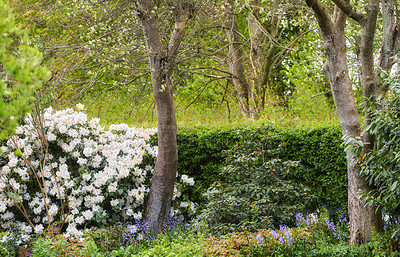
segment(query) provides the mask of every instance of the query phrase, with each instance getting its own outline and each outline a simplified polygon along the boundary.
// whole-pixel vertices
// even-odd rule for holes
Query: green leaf
[[[17,156],[21,156],[19,157],[23,156],[23,154],[20,148],[17,148],[14,152],[14,154]]]
[[[390,189],[390,191],[394,192],[395,191],[397,190],[398,185],[398,181],[395,181],[392,185]]]

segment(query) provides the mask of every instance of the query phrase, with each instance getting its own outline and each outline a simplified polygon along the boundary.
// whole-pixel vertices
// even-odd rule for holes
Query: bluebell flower
[[[278,239],[278,235],[275,230],[272,230],[271,228],[270,233],[275,237],[273,238]]]
[[[256,235],[257,244],[259,244],[263,243],[263,238],[261,232],[261,230],[257,236]]]
[[[345,226],[349,226],[349,222],[347,218],[344,213],[339,213],[338,215],[338,219],[339,223],[345,225]]]
[[[292,236],[290,228],[286,225],[280,225],[280,236],[279,240],[281,245],[285,243],[289,245],[290,245],[293,239]]]
[[[295,216],[296,222],[296,226],[300,226],[302,223],[302,221],[305,221],[304,215],[303,214],[299,212],[299,214],[298,212]]]
[[[174,233],[177,228],[182,228],[183,226],[183,217],[179,216],[175,216],[171,217],[169,215],[164,221],[164,227],[167,231],[171,231]]]
[[[150,241],[154,239],[154,233],[150,230],[150,226],[148,222],[144,221],[137,220],[136,219],[135,224],[128,224],[123,234],[125,242],[131,244],[138,242],[145,241]]]

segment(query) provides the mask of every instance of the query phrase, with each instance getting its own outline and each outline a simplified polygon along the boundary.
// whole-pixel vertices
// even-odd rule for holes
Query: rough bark
[[[235,16],[233,8],[233,2],[230,0],[227,11],[225,15],[225,33],[227,37],[229,44],[228,64],[229,70],[232,75],[232,80],[234,87],[236,93],[238,97],[240,110],[245,118],[249,118],[251,113],[249,100],[249,96],[251,89],[250,85],[245,74],[245,71],[243,63],[243,57],[244,59],[242,48],[243,47],[238,32],[238,27]]]
[[[150,191],[146,204],[145,215],[145,219],[150,225],[151,230],[157,232],[162,231],[165,218],[169,215],[169,211],[171,206],[178,160],[176,136],[177,128],[174,103],[173,102],[173,86],[169,78],[175,65],[180,44],[183,38],[186,27],[186,23],[190,16],[192,5],[178,1],[174,7],[175,21],[174,28],[169,38],[169,44],[168,49],[164,49],[161,41],[161,37],[154,8],[154,2],[151,0],[140,0],[138,3],[138,15],[141,22],[148,54],[151,73],[153,92],[156,104],[157,116],[158,148],[158,153],[155,168],[151,182]]]
[[[356,137],[361,136],[361,125],[356,106],[352,90],[352,85],[348,74],[348,70],[346,58],[346,44],[344,31],[346,19],[346,14],[341,10],[349,7],[342,2],[337,5],[331,18],[323,5],[318,1],[310,0],[306,0],[307,5],[312,8],[319,25],[324,44],[326,55],[326,62],[324,67],[325,73],[329,80],[331,85],[334,100],[337,110],[343,135],[351,137]],[[375,214],[374,210],[365,206],[360,197],[360,190],[369,190],[367,182],[359,173],[359,168],[352,150],[350,149],[346,152],[348,176],[348,206],[350,221],[350,242],[354,244],[371,240],[372,230],[380,231],[381,227],[381,222],[380,215]],[[373,87],[376,86],[376,78],[370,71],[373,60],[371,57],[372,52],[366,51],[361,58],[363,67],[362,69],[365,94],[369,94],[373,93]],[[372,21],[368,25],[364,16],[349,10],[349,16],[365,23],[365,33],[371,30],[374,25]],[[366,36],[363,40],[364,47],[369,47],[368,44],[374,42]]]

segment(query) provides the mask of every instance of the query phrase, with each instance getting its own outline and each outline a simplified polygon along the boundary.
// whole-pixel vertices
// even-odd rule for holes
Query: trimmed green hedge
[[[225,155],[224,151],[227,150],[235,144],[238,140],[238,129],[216,129],[198,128],[196,129],[183,129],[179,130],[177,135],[178,149],[178,172],[187,174],[195,179],[195,185],[192,197],[193,201],[201,202],[201,194],[215,181],[219,179],[219,171],[224,165],[225,159]]]
[[[312,208],[326,206],[330,211],[340,206],[347,211],[347,174],[345,154],[342,144],[342,137],[340,127],[322,127],[320,128],[286,130],[274,129],[270,129],[270,135],[277,138],[277,143],[283,143],[285,146],[284,154],[280,158],[284,160],[300,161],[300,165],[295,170],[291,177],[294,180],[308,186],[317,197],[317,206],[312,206]],[[215,129],[203,128],[195,128],[193,129],[179,129],[177,137],[178,145],[178,172],[187,174],[195,178],[196,183],[191,197],[193,201],[202,202],[201,193],[205,191],[214,181],[219,180],[219,169],[223,168],[225,157],[224,151],[230,148],[239,140],[238,133],[242,128]],[[156,143],[155,139],[152,143]]]
[[[324,204],[330,210],[340,207],[347,210],[347,168],[344,148],[342,145],[342,136],[340,127],[329,128],[325,127],[323,128],[317,128],[310,130],[299,130],[299,129],[288,131],[278,132],[279,139],[285,143],[286,147],[284,159],[300,161],[300,165],[295,169],[295,173],[291,175],[293,180],[300,182],[309,187],[316,196],[318,200],[317,207],[322,207]]]

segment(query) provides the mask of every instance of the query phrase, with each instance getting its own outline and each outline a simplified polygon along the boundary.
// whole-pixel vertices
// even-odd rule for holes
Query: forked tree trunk
[[[174,28],[169,36],[169,40],[168,49],[164,49],[161,40],[160,30],[157,19],[155,5],[153,0],[140,0],[138,3],[138,15],[141,22],[144,34],[151,72],[153,92],[156,104],[157,116],[158,146],[158,153],[155,168],[151,182],[149,195],[146,204],[145,215],[145,219],[150,225],[151,230],[155,232],[159,232],[163,230],[163,224],[169,213],[172,201],[178,161],[176,136],[177,128],[174,103],[173,100],[173,86],[169,78],[175,65],[180,44],[183,38],[186,27],[186,23],[190,17],[192,5],[177,0],[173,8],[175,19]]]
[[[234,4],[232,0],[228,4],[224,19],[225,21],[225,33],[227,37],[229,44],[228,64],[230,73],[232,74],[232,80],[234,87],[236,93],[238,98],[239,103],[239,107],[243,115],[246,119],[251,117],[252,113],[250,100],[249,96],[252,89],[246,76],[243,61],[244,56],[242,49],[243,45],[240,39],[236,17],[233,6]]]
[[[249,31],[248,39],[246,43],[242,42],[243,35],[239,31],[236,17],[234,0],[224,1],[225,7],[224,21],[225,33],[227,38],[229,50],[226,63],[232,76],[232,80],[242,114],[246,118],[258,119],[264,110],[266,105],[267,96],[269,93],[268,82],[271,78],[274,69],[284,60],[303,33],[302,31],[283,47],[280,42],[283,36],[282,29],[282,21],[288,19],[288,13],[293,16],[294,3],[277,0],[271,1],[267,3],[259,0],[251,0],[248,4],[248,18],[247,23]],[[268,22],[263,21],[260,7],[264,7],[271,15]],[[264,26],[267,22],[268,26]],[[244,49],[248,49],[247,53]],[[268,17],[268,14],[263,14]]]
[[[323,40],[326,54],[326,62],[324,66],[324,71],[330,82],[333,96],[339,117],[343,135],[350,137],[356,137],[361,136],[361,125],[352,89],[352,84],[349,77],[346,56],[346,43],[344,30],[346,21],[346,15],[336,5],[333,15],[333,20],[320,2],[312,0],[306,0],[306,2],[313,10],[318,22]],[[380,215],[376,215],[373,209],[363,206],[365,205],[360,198],[360,190],[364,190],[368,192],[369,188],[367,182],[359,173],[360,168],[354,155],[352,150],[348,149],[346,153],[348,177],[348,206],[350,221],[350,239],[351,243],[359,243],[371,240],[372,232],[381,230],[381,224]]]

